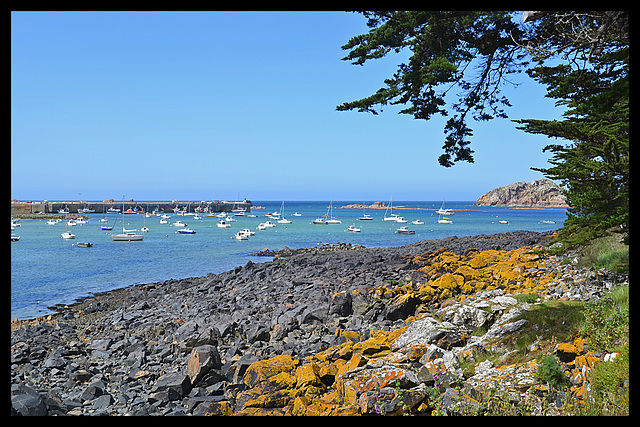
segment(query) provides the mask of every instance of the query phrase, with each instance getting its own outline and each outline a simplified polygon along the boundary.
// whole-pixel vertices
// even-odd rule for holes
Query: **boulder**
[[[193,349],[189,357],[187,365],[187,371],[192,385],[197,385],[211,369],[220,369],[222,366],[221,359],[216,347],[209,345],[203,345]]]

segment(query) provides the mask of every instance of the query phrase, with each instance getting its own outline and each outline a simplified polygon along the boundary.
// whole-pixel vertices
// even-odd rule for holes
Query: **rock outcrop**
[[[547,179],[539,179],[529,183],[525,182],[517,182],[490,191],[479,198],[474,204],[476,206],[516,206],[539,207],[567,207],[565,197],[561,188],[551,180]]]

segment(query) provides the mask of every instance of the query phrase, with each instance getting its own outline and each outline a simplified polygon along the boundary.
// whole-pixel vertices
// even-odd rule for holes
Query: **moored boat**
[[[415,234],[415,231],[411,230],[409,230],[407,226],[403,226],[399,228],[395,231],[399,234]]]

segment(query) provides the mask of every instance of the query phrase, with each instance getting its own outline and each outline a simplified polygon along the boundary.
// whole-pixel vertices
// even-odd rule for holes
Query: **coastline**
[[[126,287],[83,298],[43,318],[11,323],[12,414],[43,415],[71,415],[94,414],[128,415],[233,414],[258,415],[313,414],[313,408],[331,414],[361,414],[373,410],[368,404],[353,403],[349,393],[336,401],[330,397],[364,381],[357,372],[375,373],[387,365],[384,356],[394,344],[389,341],[426,314],[448,307],[443,299],[427,297],[423,263],[431,256],[425,267],[441,257],[467,259],[485,252],[500,263],[513,262],[514,255],[531,264],[530,248],[550,242],[553,233],[518,231],[494,234],[423,241],[390,248],[351,248],[274,253],[272,262],[246,264],[223,273]],[[584,272],[571,273],[571,267],[539,258],[530,274],[532,279],[541,272],[553,273],[556,269],[576,279],[572,282],[546,284],[545,293],[554,299],[567,294],[565,284],[571,287],[570,294],[587,298],[603,291],[602,281],[584,282]],[[483,301],[502,297],[499,314],[511,307],[503,297],[512,285],[506,277],[477,293],[469,293],[467,298]],[[465,350],[456,340],[431,343],[449,352]],[[408,396],[419,396],[420,385],[413,380],[403,385]],[[265,389],[272,376],[262,369],[279,372],[284,383]],[[322,396],[324,406],[313,407],[311,401]],[[417,373],[406,371],[403,375],[416,378]],[[304,396],[302,402],[291,396]],[[466,265],[480,266],[465,260]],[[346,399],[352,404],[339,404]]]

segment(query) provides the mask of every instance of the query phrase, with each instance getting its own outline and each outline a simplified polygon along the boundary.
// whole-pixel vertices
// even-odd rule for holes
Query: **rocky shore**
[[[488,387],[499,383],[506,392],[523,392],[536,386],[534,363],[503,367],[484,362],[475,367],[477,373],[463,381],[464,394],[450,386],[459,374],[458,362],[482,351],[501,351],[501,344],[524,326],[518,315],[530,307],[516,299],[511,294],[535,292],[547,299],[588,300],[599,298],[625,279],[604,271],[578,270],[556,257],[536,255],[530,249],[551,241],[551,233],[516,232],[426,241],[394,248],[369,248],[347,245],[328,245],[302,250],[267,251],[256,255],[273,256],[274,261],[247,264],[220,274],[141,285],[97,295],[72,305],[47,318],[11,323],[11,415],[354,415],[384,413],[430,414],[433,389],[440,394],[445,412],[454,413],[474,407]],[[566,360],[579,360],[587,369],[606,355],[590,355],[585,348],[566,350]],[[578,395],[586,380],[583,368],[580,377],[575,377],[572,393]]]

